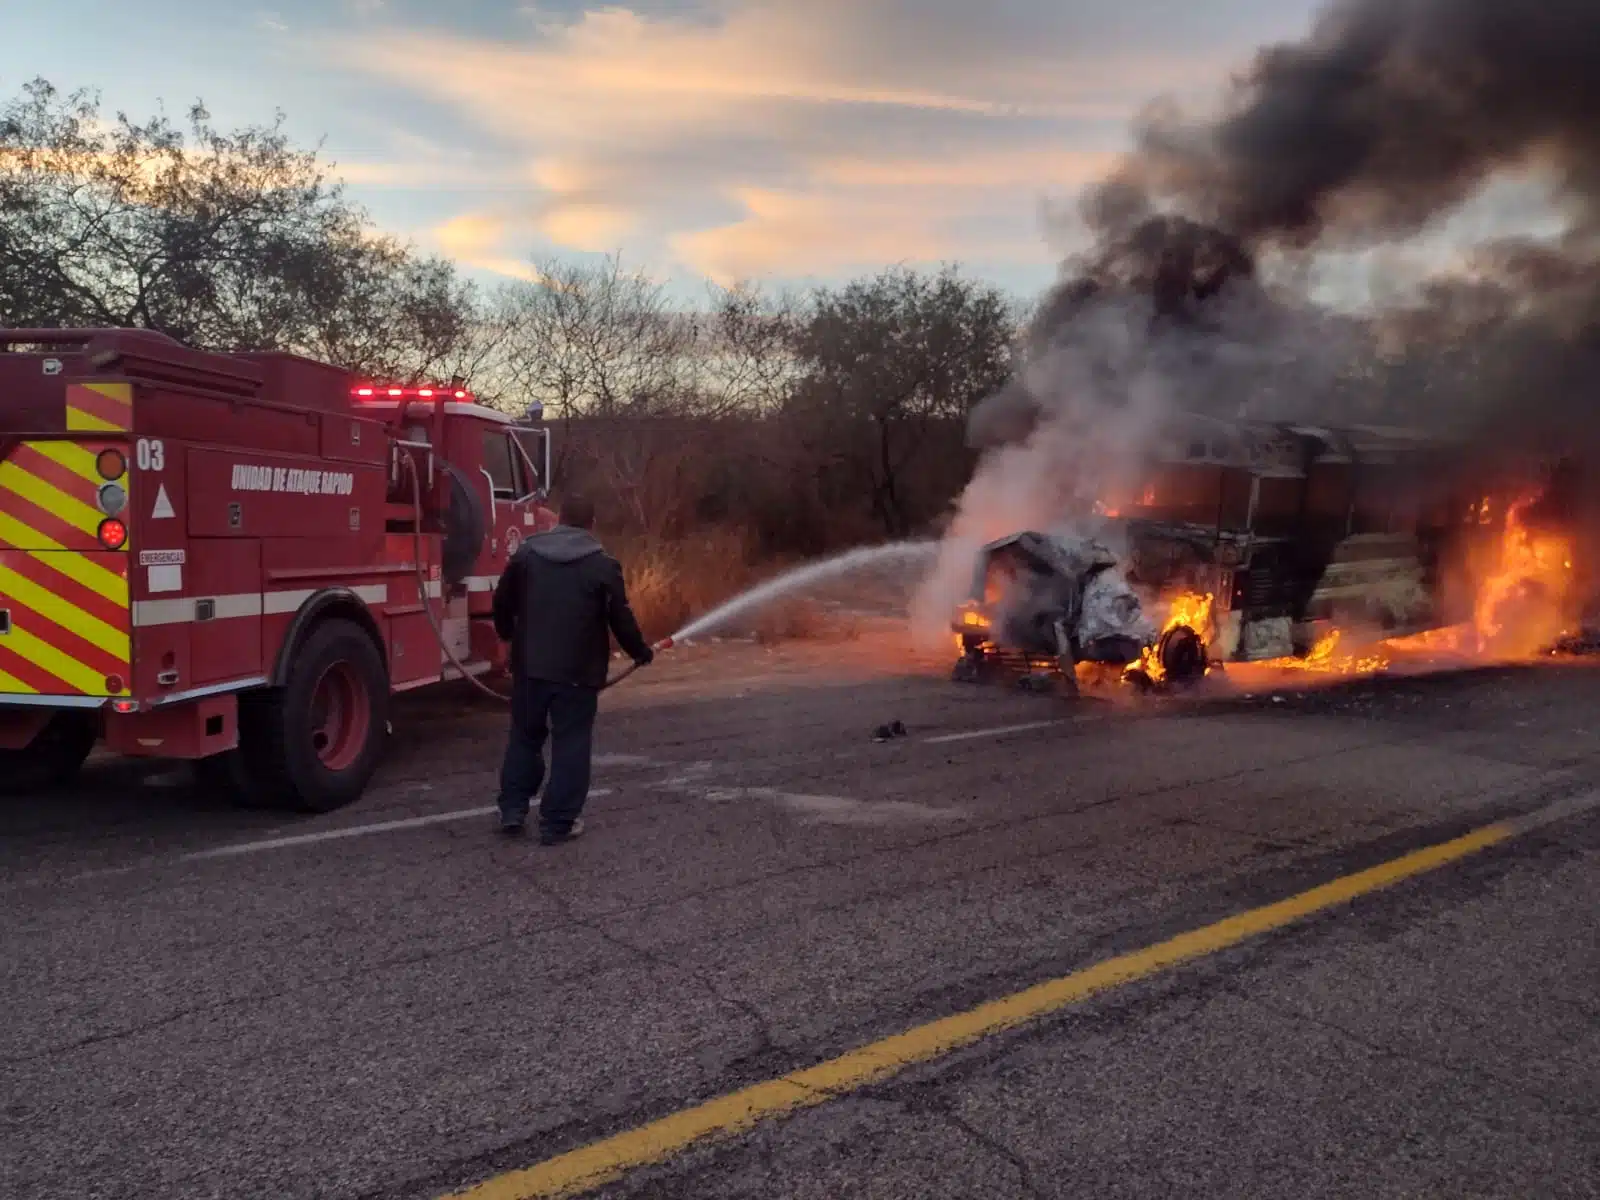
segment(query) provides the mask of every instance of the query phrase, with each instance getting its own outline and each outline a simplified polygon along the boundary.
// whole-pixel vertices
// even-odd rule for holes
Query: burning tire
[[[223,772],[252,805],[289,808],[309,812],[330,812],[348,803],[361,794],[381,758],[387,724],[389,688],[386,666],[371,638],[353,622],[334,618],[316,626],[299,649],[285,686],[240,697],[240,749],[201,769],[202,777]]]
[[[1122,680],[1142,696],[1161,691],[1181,690],[1192,686],[1204,679],[1210,667],[1208,647],[1200,635],[1190,626],[1179,624],[1165,630],[1150,649],[1124,671]]]
[[[64,711],[55,714],[25,748],[0,751],[0,789],[9,794],[27,793],[65,785],[75,778],[97,741],[98,732],[93,719],[80,712]]]
[[[1199,634],[1187,626],[1179,625],[1166,630],[1157,643],[1157,654],[1162,667],[1163,676],[1171,685],[1180,687],[1191,685],[1204,678],[1207,668],[1207,649]]]

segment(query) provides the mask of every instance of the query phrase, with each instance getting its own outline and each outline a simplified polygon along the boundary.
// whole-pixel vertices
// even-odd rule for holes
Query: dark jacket
[[[606,682],[611,651],[610,634],[614,634],[623,651],[636,661],[648,662],[653,655],[628,604],[621,567],[592,534],[580,529],[560,525],[525,539],[502,573],[494,593],[493,614],[497,634],[511,644],[513,669],[530,678],[597,689]]]

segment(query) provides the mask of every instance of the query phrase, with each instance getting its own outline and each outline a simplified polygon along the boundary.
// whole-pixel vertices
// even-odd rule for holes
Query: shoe
[[[573,840],[581,836],[584,826],[581,818],[574,821],[570,828],[564,832],[546,829],[541,831],[540,843],[547,846],[558,844]]]
[[[521,820],[502,820],[499,827],[500,833],[504,836],[513,838],[522,836],[525,831],[525,823]]]

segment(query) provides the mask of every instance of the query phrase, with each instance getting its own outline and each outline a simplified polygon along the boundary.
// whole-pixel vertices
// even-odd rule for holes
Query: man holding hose
[[[582,497],[567,497],[557,526],[526,538],[501,574],[493,598],[493,619],[498,636],[510,644],[513,685],[510,735],[503,764],[498,804],[503,833],[520,834],[544,776],[543,747],[547,732],[552,740],[549,779],[539,810],[541,843],[548,846],[578,837],[582,830],[580,816],[588,794],[592,759],[592,736],[599,694],[607,679],[612,636],[639,666],[650,663],[654,656],[628,603],[621,566],[593,535],[594,505]]]

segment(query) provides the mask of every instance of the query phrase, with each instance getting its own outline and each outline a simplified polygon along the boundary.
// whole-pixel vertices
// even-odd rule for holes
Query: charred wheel
[[[1174,686],[1183,686],[1195,683],[1204,677],[1207,667],[1207,653],[1205,645],[1199,634],[1187,626],[1179,625],[1164,632],[1156,645],[1164,679]]]
[[[226,768],[251,803],[316,812],[332,811],[354,800],[363,790],[380,761],[387,726],[389,685],[384,659],[366,632],[352,621],[335,618],[318,623],[298,649],[285,685],[240,698],[240,748]]]

